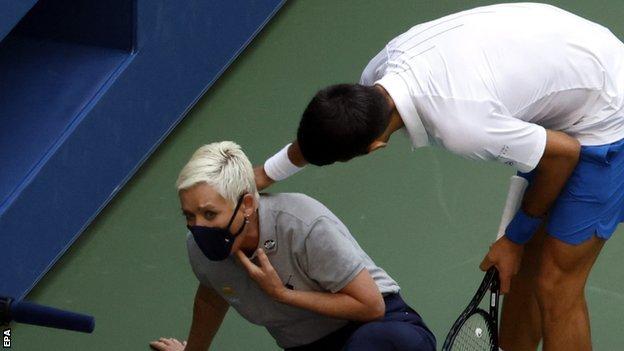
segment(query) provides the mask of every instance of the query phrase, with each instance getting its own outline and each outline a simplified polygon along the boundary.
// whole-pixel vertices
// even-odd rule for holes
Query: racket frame
[[[449,331],[442,348],[442,351],[450,351],[457,336],[461,328],[470,317],[475,314],[481,314],[491,330],[492,347],[491,351],[498,351],[498,316],[499,306],[500,284],[498,272],[495,267],[491,267],[486,273],[477,291],[466,308],[462,312]],[[489,312],[478,307],[480,303],[489,291]]]

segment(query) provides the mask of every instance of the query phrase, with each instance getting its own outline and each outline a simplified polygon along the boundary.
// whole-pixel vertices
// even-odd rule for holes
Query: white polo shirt
[[[582,145],[599,145],[611,143],[624,138],[624,44],[606,28],[550,5],[530,3],[517,3],[481,7],[443,17],[414,27],[391,41],[370,62],[363,72],[360,83],[366,85],[378,84],[384,87],[393,99],[414,147],[437,144],[469,159],[496,160],[511,165],[524,172],[532,170],[538,163],[544,151],[546,138],[545,128],[562,131],[579,140]]]

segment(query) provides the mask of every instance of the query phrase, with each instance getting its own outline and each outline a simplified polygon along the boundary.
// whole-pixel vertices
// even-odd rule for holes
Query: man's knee
[[[372,322],[364,325],[357,330],[351,337],[345,349],[346,351],[357,350],[389,350],[424,351],[435,350],[435,339],[431,333],[423,327],[404,322]]]
[[[557,266],[553,261],[542,261],[536,282],[536,294],[538,302],[543,313],[553,313],[557,314],[568,310],[576,304],[583,301],[584,295],[584,285],[585,279],[574,271],[565,268]]]
[[[540,264],[536,283],[538,300],[550,303],[566,303],[568,298],[574,300],[583,298],[584,289],[586,281],[592,266],[604,242],[593,239],[587,242],[577,246],[564,243],[553,237],[550,237],[545,240],[544,249],[540,258]]]

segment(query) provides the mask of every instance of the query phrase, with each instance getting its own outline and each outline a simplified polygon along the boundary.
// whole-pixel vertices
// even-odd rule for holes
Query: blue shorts
[[[547,227],[548,234],[564,242],[576,245],[584,242],[594,235],[605,240],[609,239],[619,223],[624,221],[624,139],[611,144],[596,146],[582,146],[579,162],[549,213]],[[531,181],[533,176],[533,172],[526,174],[519,174]]]

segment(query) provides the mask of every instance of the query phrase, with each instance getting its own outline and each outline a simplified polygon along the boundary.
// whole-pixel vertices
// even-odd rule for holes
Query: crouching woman
[[[364,252],[341,221],[321,203],[305,195],[288,193],[261,195],[257,192],[251,164],[239,146],[231,142],[208,144],[198,149],[180,173],[177,184],[181,205],[189,231],[187,243],[191,266],[200,283],[195,297],[193,318],[187,343],[174,339],[162,338],[149,344],[156,350],[205,350],[209,347],[230,305],[249,322],[264,326],[282,349],[295,351],[316,350],[330,351],[335,350],[435,350],[435,339],[418,314],[402,300],[397,283]]]

